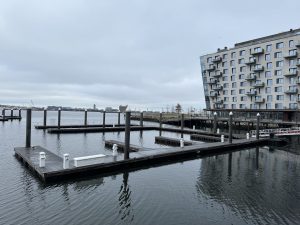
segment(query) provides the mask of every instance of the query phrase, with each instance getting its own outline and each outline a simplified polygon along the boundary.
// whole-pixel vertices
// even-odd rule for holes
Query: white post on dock
[[[213,133],[217,133],[217,112],[214,112],[213,117],[214,118],[213,123]]]
[[[195,125],[193,125],[193,130],[195,130]]]
[[[112,127],[115,128],[115,124],[113,122]]]
[[[217,134],[220,134],[220,130],[221,129],[217,128]]]
[[[112,151],[113,151],[112,154],[113,156],[117,156],[118,152],[117,153],[118,148],[117,144],[113,144]]]
[[[221,135],[221,142],[224,143],[224,135]]]
[[[256,138],[258,141],[259,137],[259,131],[260,119],[260,115],[261,114],[257,113],[257,117],[256,130]]]
[[[233,113],[232,110],[229,114],[229,143],[232,143],[232,129],[233,117]]]
[[[184,139],[182,137],[180,140],[180,147],[183,148],[184,146]]]
[[[63,157],[63,169],[68,169],[69,167],[69,160],[70,162],[69,158],[69,154],[64,154]]]
[[[248,132],[246,135],[246,139],[249,140],[250,138],[250,134]]]
[[[44,166],[45,168],[45,164],[46,156],[45,152],[40,152],[39,155],[39,167],[43,168]]]

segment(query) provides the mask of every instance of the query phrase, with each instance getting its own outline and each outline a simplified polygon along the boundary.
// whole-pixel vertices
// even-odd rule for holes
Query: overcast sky
[[[128,104],[133,108],[159,108],[173,105],[178,102],[185,106],[205,107],[199,56],[216,51],[217,47],[232,47],[235,43],[300,27],[299,0],[263,0],[256,1],[226,0],[212,1],[190,0],[148,1],[138,0],[134,1],[128,0],[34,0],[0,0],[0,104],[13,104],[30,105],[31,99],[36,106],[53,105],[78,106],[91,107],[94,103],[99,107]]]

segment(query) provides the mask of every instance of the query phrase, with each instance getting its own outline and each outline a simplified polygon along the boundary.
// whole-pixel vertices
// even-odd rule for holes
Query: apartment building
[[[300,93],[298,89],[300,85],[300,76],[299,72],[300,62],[300,29],[292,30],[235,44],[233,48],[218,49],[218,51],[214,53],[201,56],[200,58],[206,105],[207,110],[224,110],[228,109],[233,110],[295,110],[300,108]]]

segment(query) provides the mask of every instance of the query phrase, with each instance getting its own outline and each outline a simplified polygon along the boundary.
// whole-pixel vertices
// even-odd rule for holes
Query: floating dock
[[[89,124],[87,125],[62,125],[61,124],[60,129],[69,128],[71,129],[76,128],[95,128],[112,127],[123,127],[126,125],[124,124],[104,124],[106,125],[100,124]],[[47,126],[41,125],[36,125],[35,128],[38,129],[58,129],[58,126],[56,125],[45,125]],[[134,126],[134,124],[131,124],[131,126]]]
[[[180,139],[176,138],[173,138],[161,136],[156,136],[155,139],[155,143],[169,146],[180,146]],[[201,142],[199,142],[183,140],[184,142],[184,146],[188,146],[192,145],[201,144]]]
[[[14,148],[16,158],[17,158],[22,162],[45,182],[58,180],[85,175],[99,174],[104,173],[112,173],[121,172],[125,169],[144,167],[147,165],[151,166],[156,163],[168,162],[181,160],[187,157],[192,157],[227,153],[225,152],[239,151],[245,148],[255,147],[260,145],[268,145],[271,139],[251,139],[249,140],[235,140],[234,143],[203,143],[199,145],[194,145],[182,147],[151,149],[146,149],[148,150],[141,149],[137,152],[132,152],[129,159],[124,159],[124,155],[120,152],[117,156],[107,155],[101,159],[101,163],[79,167],[75,167],[73,160],[70,160],[70,167],[67,169],[63,169],[63,159],[59,156],[44,148],[37,146],[28,148],[24,147],[20,147]],[[39,167],[39,152],[46,152],[46,166],[43,168]]]

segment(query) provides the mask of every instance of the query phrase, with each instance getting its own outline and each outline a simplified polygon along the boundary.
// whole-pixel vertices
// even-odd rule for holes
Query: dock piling
[[[14,110],[12,108],[11,110],[11,118],[13,118],[14,114]]]
[[[5,109],[3,107],[2,112],[2,118],[5,119]]]
[[[87,126],[87,109],[85,109],[84,116],[84,125]]]
[[[246,139],[249,140],[250,138],[250,134],[248,133],[246,133]]]
[[[118,112],[118,124],[120,127],[120,116],[121,112]]]
[[[60,129],[61,121],[61,108],[59,108],[58,111],[58,129]]]
[[[112,151],[113,151],[112,154],[113,156],[117,156],[118,152],[117,154],[118,147],[117,144],[113,144]]]
[[[32,113],[32,109],[30,108],[31,109],[27,109],[26,118],[26,148],[30,148],[31,146],[31,121]]]
[[[129,159],[130,143],[130,116],[131,112],[130,111],[126,111],[125,116],[126,114],[125,119],[125,138],[124,155],[124,160]]]
[[[103,111],[103,128],[105,128],[105,123],[106,111]]]
[[[22,116],[22,112],[20,108],[19,110],[19,116],[20,120]]]
[[[47,109],[44,109],[44,118],[43,125],[46,126],[47,124]]]
[[[160,113],[159,120],[159,136],[163,135],[162,134],[162,113]]]
[[[183,134],[184,124],[184,115],[182,112],[181,117],[181,138],[183,138]]]
[[[141,112],[140,115],[140,126],[143,127],[143,112]]]
[[[257,113],[257,117],[256,130],[256,138],[258,141],[259,137],[259,131],[260,119],[260,115],[261,114]]]
[[[217,133],[217,114],[215,111],[213,115],[214,116],[213,125],[213,133]]]
[[[184,141],[182,137],[180,140],[180,147],[183,148],[184,146]]]
[[[229,114],[229,139],[228,137],[229,143],[232,143],[232,128],[233,118],[233,114],[231,111]]]

